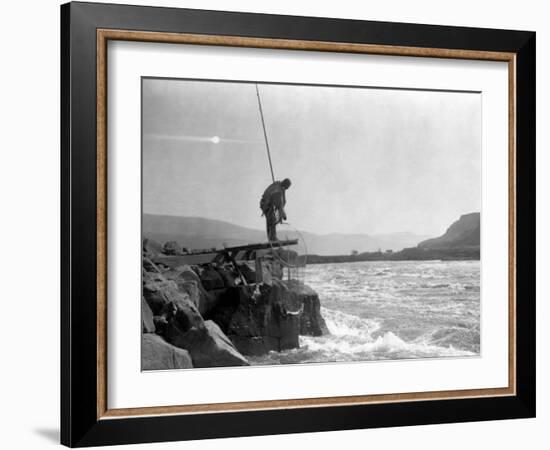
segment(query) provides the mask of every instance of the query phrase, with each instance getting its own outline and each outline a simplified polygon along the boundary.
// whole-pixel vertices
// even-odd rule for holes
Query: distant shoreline
[[[480,251],[478,247],[470,248],[442,249],[432,249],[410,248],[404,249],[398,252],[369,252],[356,255],[307,255],[306,260],[308,264],[318,264],[341,263],[353,262],[376,261],[423,261],[432,260],[455,261],[480,260]]]

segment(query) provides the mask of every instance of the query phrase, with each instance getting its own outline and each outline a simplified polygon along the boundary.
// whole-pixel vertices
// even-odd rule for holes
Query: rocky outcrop
[[[295,295],[297,303],[301,305],[302,311],[300,315],[300,335],[320,336],[329,333],[328,328],[321,314],[321,307],[319,298],[316,292],[310,287],[302,283],[295,281],[291,281],[289,284],[289,290],[294,297]]]
[[[237,267],[239,268],[240,275],[243,276],[247,283],[252,284],[256,282],[256,276],[255,271],[250,268],[247,264],[241,264]]]
[[[479,248],[480,244],[480,213],[472,213],[463,215],[448,228],[442,236],[424,241],[418,244],[418,248],[438,250],[443,249],[472,248]]]
[[[225,290],[218,303],[212,310],[208,317],[215,321],[243,355],[260,355],[272,351],[279,351],[299,347],[299,335],[303,334],[319,336],[328,332],[326,325],[320,313],[320,306],[318,296],[312,289],[297,281],[289,282],[273,279],[271,285],[265,284],[253,286],[240,286]]]
[[[179,348],[169,344],[161,337],[152,333],[147,333],[142,335],[141,360],[142,370],[155,370],[178,369],[184,369],[193,367],[192,359],[188,351]]]
[[[214,301],[213,295],[206,290],[203,285],[201,279],[195,270],[191,266],[185,265],[169,270],[163,274],[166,278],[175,282],[179,290],[188,294],[192,301],[198,309],[201,315],[203,315],[211,308]]]
[[[202,326],[198,327],[193,327],[184,332],[173,323],[168,326],[165,335],[167,340],[177,347],[184,348],[190,352],[193,362],[194,367],[212,367],[241,366],[248,365],[248,361],[243,357],[228,338],[213,321],[206,320]]]
[[[281,282],[280,265],[272,267],[267,260],[264,268],[268,273],[263,283],[256,283],[256,273],[247,264],[231,262],[209,263],[168,267],[162,263],[157,264],[144,253],[143,264],[142,333],[156,337],[145,337],[143,358],[154,358],[154,351],[159,351],[159,361],[144,362],[144,368],[171,368],[177,364],[184,364],[180,353],[175,354],[175,349],[185,351],[193,367],[219,367],[245,365],[249,364],[244,355],[260,355],[272,351],[280,351],[300,347],[299,335],[318,336],[329,332],[321,315],[319,298],[311,288],[297,281]]]
[[[178,306],[189,311],[189,319],[192,323],[196,323],[202,320],[197,308],[193,304],[188,295],[178,289],[177,284],[173,281],[165,278],[159,274],[148,274],[143,281],[143,296],[155,316],[165,315],[170,311],[172,306]]]
[[[188,293],[178,288],[178,284],[173,280],[166,279],[161,273],[148,273],[144,276],[143,295],[154,316],[154,324],[156,332],[172,345],[188,351],[193,362],[193,367],[205,367],[224,366],[247,365],[247,360],[239,353],[231,342],[215,324],[204,321],[195,303]]]
[[[209,264],[202,268],[200,275],[200,279],[202,284],[206,290],[210,290],[221,289],[227,287],[224,278],[220,272],[213,265]]]

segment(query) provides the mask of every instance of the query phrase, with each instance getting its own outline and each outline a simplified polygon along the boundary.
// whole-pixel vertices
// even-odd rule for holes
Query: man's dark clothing
[[[266,218],[266,225],[268,241],[277,241],[276,230],[276,225],[286,219],[286,215],[284,209],[286,202],[285,190],[282,185],[281,181],[276,181],[267,187],[262,196],[260,203],[260,208],[263,214]]]

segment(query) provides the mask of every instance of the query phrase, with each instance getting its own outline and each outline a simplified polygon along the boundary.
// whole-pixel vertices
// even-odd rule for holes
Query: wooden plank
[[[175,267],[183,265],[190,265],[205,264],[210,263],[214,260],[218,253],[204,253],[202,254],[174,255],[167,255],[152,257],[151,259],[154,263],[159,264],[164,264],[170,267]]]
[[[271,242],[258,243],[232,247],[228,247],[219,251],[227,251],[234,252],[244,250],[258,250],[265,249],[278,248],[296,245],[298,244],[298,239],[293,239],[291,240],[287,240]]]
[[[286,247],[298,244],[298,239],[288,240],[273,242],[258,243],[232,247],[228,247],[223,249],[192,253],[183,255],[159,255],[150,259],[155,263],[161,263],[171,267],[176,267],[182,265],[188,265],[212,263],[219,255],[226,254],[229,260],[234,259],[238,261],[250,260],[255,259],[256,255],[252,252],[254,252],[258,255],[268,254],[271,249]]]

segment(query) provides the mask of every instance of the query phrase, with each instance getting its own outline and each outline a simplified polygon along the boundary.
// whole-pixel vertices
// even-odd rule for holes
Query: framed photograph
[[[61,377],[61,442],[70,447],[535,417],[535,32],[531,32],[71,2],[61,7],[62,220]]]

